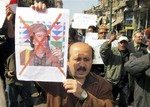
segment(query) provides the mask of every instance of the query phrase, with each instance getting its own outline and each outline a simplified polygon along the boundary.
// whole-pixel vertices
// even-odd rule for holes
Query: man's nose
[[[80,66],[84,66],[85,65],[85,61],[83,60],[80,61]]]

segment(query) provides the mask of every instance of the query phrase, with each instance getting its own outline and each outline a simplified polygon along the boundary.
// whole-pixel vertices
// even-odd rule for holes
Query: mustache
[[[80,67],[76,70],[78,71],[83,70],[81,71],[86,71],[86,68],[84,67]]]

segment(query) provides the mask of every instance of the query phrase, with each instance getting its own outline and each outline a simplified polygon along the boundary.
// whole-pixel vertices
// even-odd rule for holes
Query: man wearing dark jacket
[[[130,73],[130,75],[134,77],[135,81],[134,88],[134,105],[132,106],[137,107],[149,107],[150,105],[150,84],[149,86],[150,80],[150,54],[147,54],[142,56],[138,58],[137,58],[134,56],[130,58],[130,59],[125,65],[126,70]]]
[[[142,44],[143,38],[143,32],[139,30],[138,30],[134,32],[133,39],[130,43],[129,41],[128,48],[128,49],[131,55],[133,55],[137,53],[141,55],[147,54],[147,47],[143,42]],[[129,100],[129,104],[132,104],[133,100],[133,95],[134,97],[133,93],[134,95],[134,79],[130,74],[129,77],[129,85],[130,91]]]
[[[90,72],[92,64],[93,56],[94,55],[93,50],[89,45],[83,42],[76,42],[71,45],[69,49],[68,62],[68,67],[69,69],[66,81],[64,81],[64,83],[44,82],[39,82],[40,86],[46,91],[47,95],[47,107],[114,107],[113,101],[112,97],[111,86],[108,82],[101,77],[91,72]]]

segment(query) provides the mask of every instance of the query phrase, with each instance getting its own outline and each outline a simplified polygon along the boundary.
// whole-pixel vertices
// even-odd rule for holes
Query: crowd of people
[[[123,107],[128,107],[128,105],[132,105],[134,107],[148,107],[149,105],[150,89],[149,85],[150,79],[150,32],[146,36],[144,31],[138,30],[133,33],[133,38],[130,40],[124,29],[117,33],[114,31],[108,31],[107,25],[101,25],[98,27],[91,25],[86,30],[80,29],[69,28],[69,38],[68,42],[69,46],[68,50],[67,73],[67,79],[63,82],[56,82],[22,81],[17,79],[16,74],[15,51],[14,36],[15,38],[14,29],[14,14],[8,4],[6,7],[6,21],[3,26],[7,26],[6,41],[0,45],[0,77],[1,75],[0,84],[0,90],[2,94],[0,101],[0,105],[4,107],[18,107],[19,99],[18,97],[19,95],[27,107],[34,107],[34,102],[32,98],[31,83],[33,83],[37,90],[40,97],[41,93],[45,99],[47,107],[116,107],[114,106]],[[47,59],[46,54],[42,52],[44,48],[45,49],[49,50],[48,43],[48,37],[46,34],[46,27],[42,24],[34,24],[30,26],[34,33],[31,34],[32,40],[31,47],[34,48],[38,45],[38,41],[42,42],[41,47],[39,54],[35,55],[31,65],[38,66],[40,65],[45,66],[53,65],[50,58],[48,62],[44,61]],[[99,53],[101,57],[104,64],[93,64],[94,55],[94,51],[92,47],[85,42],[85,34],[89,32],[92,33],[97,33],[97,40],[107,40],[99,47]],[[46,7],[44,0],[37,0],[38,2],[35,1],[30,7],[36,11],[45,11]],[[52,55],[54,51],[58,54],[53,55],[57,58],[57,63],[62,67],[63,58],[62,54],[59,48],[51,52]],[[117,46],[112,48],[112,43],[117,39]],[[144,34],[146,37],[146,43],[143,43]],[[119,102],[115,103],[117,98],[119,98]],[[23,59],[25,57],[21,57],[23,63],[25,63]],[[2,29],[1,34],[5,33]],[[42,40],[46,37],[45,41]]]

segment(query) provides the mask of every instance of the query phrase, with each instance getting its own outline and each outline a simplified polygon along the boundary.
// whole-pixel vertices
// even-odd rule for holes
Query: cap
[[[30,28],[32,31],[32,32],[36,33],[40,31],[48,32],[47,31],[47,30],[46,26],[41,23],[34,23],[36,24],[32,24],[30,27]]]
[[[125,41],[129,42],[127,41],[129,41],[127,37],[125,36],[120,36],[118,40],[118,42]]]

